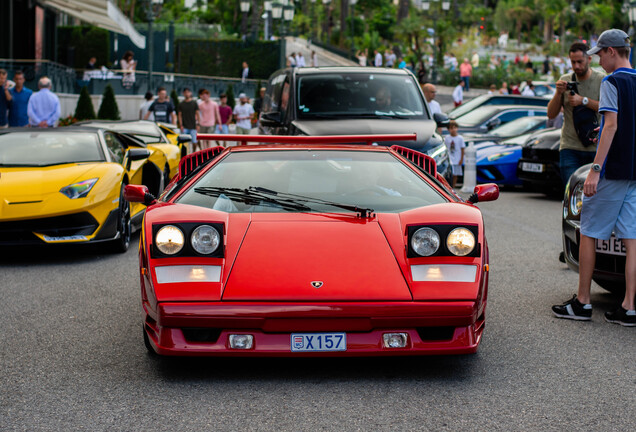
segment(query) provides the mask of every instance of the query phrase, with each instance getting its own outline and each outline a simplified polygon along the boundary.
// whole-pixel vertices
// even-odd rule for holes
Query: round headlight
[[[583,183],[578,183],[575,187],[570,197],[570,211],[572,215],[577,216],[580,214],[582,206],[583,198]]]
[[[161,253],[168,255],[174,255],[181,251],[184,245],[184,234],[177,226],[168,225],[161,228],[157,233],[155,239],[156,246]]]
[[[440,238],[437,232],[430,228],[420,228],[412,235],[411,244],[412,249],[420,256],[429,256],[434,254],[438,250],[440,243]]]
[[[465,256],[471,253],[475,246],[475,238],[472,232],[465,228],[454,228],[449,234],[447,238],[447,247],[450,252],[458,256]]]
[[[220,243],[220,236],[217,230],[211,226],[207,225],[201,225],[194,230],[191,236],[191,243],[193,248],[197,253],[204,254],[210,254],[216,250]]]

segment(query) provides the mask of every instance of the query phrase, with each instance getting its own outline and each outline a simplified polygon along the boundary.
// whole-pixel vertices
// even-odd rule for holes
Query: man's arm
[[[56,122],[57,122],[61,115],[61,106],[58,98],[57,100],[57,97],[54,103],[54,109],[50,115],[46,120],[48,125],[50,126],[54,126]]]
[[[593,163],[596,164],[603,165],[608,153],[617,130],[617,113],[609,111],[604,112],[603,126],[601,135]],[[590,170],[584,184],[584,193],[587,197],[596,194],[598,184],[600,177],[600,172],[597,172]]]
[[[556,91],[552,98],[548,104],[547,109],[547,118],[551,119],[555,118],[559,113],[563,104],[563,94],[566,90],[567,83],[563,80],[559,80],[556,84]],[[597,108],[598,110],[598,103]]]
[[[182,133],[184,129],[183,125],[183,121],[181,109],[178,113],[178,126],[181,130]]]
[[[583,96],[576,94],[572,95],[568,95],[569,102],[572,107],[582,105],[583,101]],[[599,106],[599,101],[588,98],[588,103],[586,107],[598,112]]]
[[[153,102],[148,109],[144,117],[144,120],[148,120],[151,113],[154,112],[155,104],[154,102]]]
[[[4,86],[3,84],[3,89],[5,93],[5,95],[7,102],[13,101],[12,100],[12,96],[11,94],[8,86],[8,82],[5,82]]]
[[[176,124],[177,122],[177,117],[174,111],[174,109],[171,113],[171,120],[173,124]]]
[[[42,120],[37,114],[35,108],[35,98],[31,98],[28,103],[27,108],[27,113],[29,118],[32,125],[36,125],[41,124]]]

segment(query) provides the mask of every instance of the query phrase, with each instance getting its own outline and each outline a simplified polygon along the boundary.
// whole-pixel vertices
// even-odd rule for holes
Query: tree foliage
[[[80,92],[80,94],[74,115],[74,118],[79,121],[86,120],[91,120],[96,118],[96,116],[90,94],[87,87],[83,86]]]
[[[121,120],[120,113],[112,86],[109,83],[105,88],[102,101],[99,109],[97,117],[102,120]]]

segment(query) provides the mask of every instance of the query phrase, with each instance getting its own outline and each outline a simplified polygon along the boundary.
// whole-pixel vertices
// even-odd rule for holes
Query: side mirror
[[[124,197],[127,201],[137,203],[142,203],[149,206],[156,203],[156,199],[153,195],[149,193],[148,187],[144,185],[132,185],[130,184],[125,186],[124,191]]]
[[[447,127],[450,121],[447,115],[442,113],[436,113],[432,116],[435,121],[438,127],[442,128]]]
[[[128,153],[128,157],[130,161],[136,161],[146,159],[150,157],[151,153],[148,149],[140,148],[129,148]]]
[[[478,185],[474,188],[474,192],[467,201],[471,203],[493,201],[499,198],[499,188],[497,184],[491,183],[486,184]]]
[[[281,125],[281,112],[269,112],[267,113],[261,113],[259,121],[261,125],[268,127],[277,127]]]
[[[487,122],[486,126],[488,130],[491,130],[496,127],[502,124],[502,123],[501,119],[497,118],[493,119],[488,122]]]
[[[180,144],[192,142],[192,136],[188,134],[179,134],[177,138],[177,142]]]

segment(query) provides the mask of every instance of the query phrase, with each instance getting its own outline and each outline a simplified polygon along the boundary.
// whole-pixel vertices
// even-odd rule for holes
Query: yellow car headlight
[[[183,232],[177,227],[172,225],[168,225],[160,228],[155,237],[155,243],[158,250],[165,255],[172,255],[176,254],[182,250],[185,242]]]
[[[74,199],[86,197],[92,188],[95,184],[99,178],[94,178],[92,179],[86,180],[63,187],[60,192],[65,195],[69,198]]]
[[[446,242],[448,250],[453,254],[457,256],[465,256],[471,253],[475,246],[475,238],[472,232],[465,228],[460,227],[452,230],[449,234]]]

